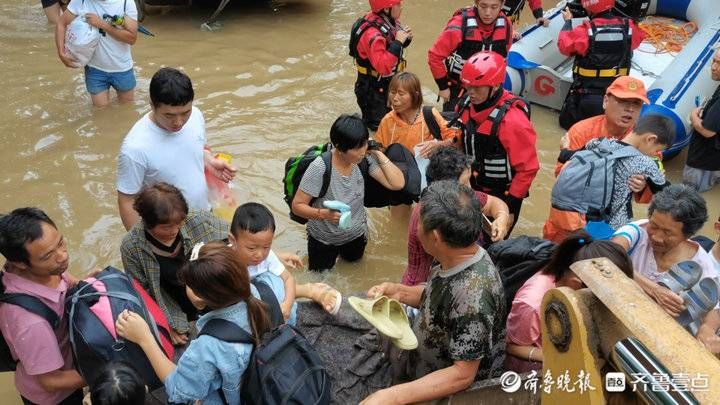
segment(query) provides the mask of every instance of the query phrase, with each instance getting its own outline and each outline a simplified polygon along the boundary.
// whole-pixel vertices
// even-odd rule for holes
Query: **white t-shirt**
[[[106,72],[122,72],[127,71],[133,68],[133,63],[130,45],[116,40],[106,33],[105,35],[101,35],[98,47],[87,65]],[[104,15],[119,16],[127,16],[137,21],[138,15],[136,5],[134,0],[71,0],[68,6],[68,11],[77,16],[81,17],[88,13],[97,14],[101,19]]]
[[[149,117],[150,113],[142,117],[131,129],[123,141],[118,158],[117,190],[124,194],[132,195],[138,193],[143,186],[163,182],[169,183],[180,189],[187,202],[190,209],[209,210],[208,190],[204,172],[205,120],[200,110],[193,106],[189,119],[179,132],[170,132],[157,126]]]
[[[249,274],[250,278],[253,279],[257,276],[265,272],[269,272],[277,276],[279,276],[285,271],[285,267],[276,255],[271,249],[268,256],[264,261],[263,261],[257,265],[247,267]]]
[[[664,274],[657,271],[657,264],[652,249],[646,229],[649,220],[645,219],[629,223],[621,227],[615,232],[614,236],[621,236],[627,239],[630,243],[630,249],[628,253],[631,259],[634,271],[655,282]],[[704,250],[701,246],[692,240],[687,241],[697,246],[697,252],[690,260],[697,262],[702,269],[702,278],[710,277],[717,279],[719,270],[712,261],[711,255]]]

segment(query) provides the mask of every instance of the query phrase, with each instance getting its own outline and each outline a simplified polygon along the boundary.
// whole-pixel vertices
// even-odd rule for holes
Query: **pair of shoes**
[[[699,327],[705,315],[717,305],[719,297],[719,287],[716,281],[711,278],[707,278],[701,279],[702,273],[702,269],[699,264],[694,261],[683,261],[674,265],[663,275],[658,280],[658,284],[664,286],[680,296],[683,300],[686,308],[676,319],[683,326],[694,336],[696,335]]]
[[[706,314],[710,311],[717,305],[719,297],[719,287],[715,279],[707,277],[702,279],[694,286],[690,289],[679,294],[684,301],[686,308],[677,318],[678,322],[682,325],[695,337]]]
[[[411,350],[417,348],[418,342],[416,337],[410,326],[408,318],[404,308],[400,302],[394,299],[390,299],[385,296],[381,296],[374,299],[364,299],[357,297],[349,297],[348,301],[352,307],[364,318],[381,333],[391,338],[394,345],[399,348],[405,350]]]
[[[663,286],[678,294],[691,288],[698,283],[702,275],[702,269],[698,263],[693,261],[684,261],[675,264],[664,274],[656,281]]]

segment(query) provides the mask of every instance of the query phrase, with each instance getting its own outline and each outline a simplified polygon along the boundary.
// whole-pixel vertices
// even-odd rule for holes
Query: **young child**
[[[90,401],[84,401],[84,404],[101,405],[142,405],[145,403],[146,387],[138,373],[129,364],[122,362],[113,362],[106,365],[103,371],[95,380],[90,390],[89,397]]]
[[[180,358],[177,365],[167,358],[150,331],[149,327],[142,317],[126,310],[119,315],[116,324],[116,330],[120,336],[139,345],[147,356],[157,375],[164,384],[169,403],[188,403],[200,400],[203,404],[212,405],[240,403],[240,391],[237,386],[248,365],[253,348],[252,344],[230,343],[202,334],[192,341]],[[208,311],[197,320],[197,327],[200,331],[211,319],[223,319],[239,326],[258,339],[271,327],[265,305],[258,298],[259,294],[250,282],[248,273],[238,254],[224,243],[212,242],[201,247],[197,256],[181,269],[179,276],[186,286],[187,296],[197,309]],[[221,388],[224,398],[219,394]]]
[[[635,148],[640,154],[618,159],[614,166],[614,180],[609,212],[605,220],[612,229],[616,229],[630,222],[633,216],[631,199],[633,194],[642,192],[647,186],[652,193],[658,192],[669,184],[657,163],[652,159],[674,141],[675,127],[670,119],[659,115],[645,115],[638,120],[635,130],[620,140],[610,140],[611,150],[617,150],[629,145]],[[543,228],[543,238],[559,243],[570,233],[584,227],[587,221],[585,215],[578,212],[563,210],[551,206],[550,214]],[[593,139],[585,145],[586,150],[597,149],[603,140]]]
[[[234,213],[230,229],[229,241],[234,250],[238,253],[241,261],[246,266],[251,280],[259,277],[272,286],[272,275],[280,277],[284,286],[284,299],[280,304],[284,318],[294,324],[296,308],[295,301],[295,281],[293,276],[285,267],[279,258],[271,249],[275,231],[275,223],[273,215],[267,207],[258,203],[251,202],[239,206]],[[298,265],[302,265],[300,259],[293,255],[290,259]]]

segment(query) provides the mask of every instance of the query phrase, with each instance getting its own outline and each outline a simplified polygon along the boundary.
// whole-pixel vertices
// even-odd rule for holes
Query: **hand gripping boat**
[[[688,117],[691,111],[711,96],[717,86],[711,79],[709,71],[715,47],[720,42],[720,4],[715,0],[624,0],[626,4],[639,5],[648,16],[661,16],[692,22],[698,29],[677,54],[657,53],[654,45],[646,41],[634,52],[630,75],[643,80],[646,86],[651,104],[643,107],[642,114],[652,113],[667,116],[675,122],[677,129],[674,145],[665,151],[665,157],[672,157],[681,151],[689,142],[691,129]],[[564,23],[561,11],[567,4],[563,0],[554,8],[547,11],[545,15],[550,21],[549,27],[532,26],[522,31],[522,39],[513,45],[508,56],[508,70],[504,87],[533,103],[559,110],[572,83],[572,72],[573,59],[560,54],[557,45],[558,35]],[[579,24],[583,19],[574,19],[574,25]]]

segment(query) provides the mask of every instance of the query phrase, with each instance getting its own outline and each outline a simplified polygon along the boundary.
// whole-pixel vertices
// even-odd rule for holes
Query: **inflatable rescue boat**
[[[685,32],[686,40],[676,49],[671,49],[667,45],[646,39],[634,53],[630,75],[643,80],[646,86],[651,104],[643,107],[642,114],[654,113],[668,116],[676,123],[677,131],[674,145],[664,152],[666,157],[672,157],[681,151],[689,142],[691,129],[688,117],[692,109],[702,105],[712,94],[718,85],[711,79],[709,71],[716,45],[720,42],[720,1],[714,0],[617,0],[616,13],[621,13],[640,20],[641,28],[643,23],[658,17],[667,22],[668,29],[680,27]],[[551,21],[548,27],[533,25],[522,30],[522,38],[513,45],[508,56],[508,71],[504,87],[533,103],[559,110],[572,83],[573,58],[562,55],[557,48],[557,39],[564,22],[561,11],[568,4],[565,0],[544,14]],[[574,27],[582,22],[582,18],[573,18]]]

